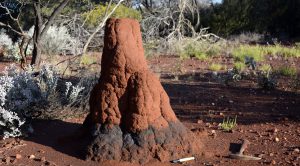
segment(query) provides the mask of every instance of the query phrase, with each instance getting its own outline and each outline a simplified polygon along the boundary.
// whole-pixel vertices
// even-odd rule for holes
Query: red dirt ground
[[[162,83],[171,100],[171,105],[177,116],[204,144],[204,153],[194,161],[183,163],[187,165],[223,165],[227,166],[238,165],[244,166],[269,165],[300,165],[300,97],[299,92],[289,90],[287,84],[287,78],[282,77],[280,80],[280,87],[275,90],[267,91],[258,88],[254,80],[244,80],[229,86],[222,85],[216,82],[207,73],[207,63],[194,60],[186,60],[176,65],[176,63],[180,61],[176,58],[155,58],[148,61],[151,70],[160,75]],[[54,165],[65,166],[70,165],[74,166],[89,165],[133,165],[129,163],[121,163],[112,161],[99,164],[92,161],[85,161],[82,159],[81,142],[70,136],[78,129],[85,117],[77,119],[57,120],[53,121],[45,120],[34,121],[33,125],[35,133],[27,138],[15,139],[8,139],[0,142],[0,158],[2,158],[0,165],[4,165],[9,158],[8,165]],[[236,149],[237,145],[241,139],[248,139],[251,143],[245,153],[250,155],[263,157],[261,161],[243,161],[228,158],[230,151]],[[225,132],[218,129],[218,125],[224,118],[230,116],[232,117],[237,116],[237,126],[233,132]],[[147,165],[175,165],[170,163],[161,163],[157,161],[152,161]],[[35,155],[35,159],[28,159],[29,155]],[[15,159],[16,154],[23,156],[19,159]],[[223,60],[228,64],[233,63],[229,60]],[[300,65],[298,58],[294,62]],[[178,75],[177,80],[173,75]]]

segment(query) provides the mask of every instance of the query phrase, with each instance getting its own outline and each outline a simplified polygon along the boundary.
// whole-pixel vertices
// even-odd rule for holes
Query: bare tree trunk
[[[27,49],[24,50],[24,45],[28,43],[29,41],[29,37],[26,35],[25,34],[22,38],[22,40],[19,46],[20,53],[21,57],[21,68],[24,70],[27,63],[26,55],[26,51]]]
[[[33,44],[34,46],[32,54],[32,58],[31,65],[35,65],[39,66],[40,65],[41,57],[41,36],[43,20],[42,20],[40,4],[40,0],[36,0],[34,4],[35,18],[35,24],[33,40]]]
[[[44,29],[43,26],[43,22],[41,14],[41,7],[40,0],[35,0],[34,5],[35,16],[36,18],[35,23],[35,27],[33,41],[34,46],[32,54],[32,58],[31,65],[36,65],[38,68],[41,62],[41,52],[42,54],[41,47],[41,40],[48,30],[53,23],[56,17],[64,8],[68,3],[71,0],[66,0],[62,1],[58,7],[54,10],[48,20],[45,24]]]

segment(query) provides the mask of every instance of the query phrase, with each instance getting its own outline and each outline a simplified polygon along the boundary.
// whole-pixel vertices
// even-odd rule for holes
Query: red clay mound
[[[165,161],[187,156],[192,155],[200,150],[200,144],[176,117],[170,105],[168,96],[164,90],[158,78],[148,70],[147,64],[144,55],[140,30],[138,21],[129,19],[111,19],[107,21],[105,29],[105,41],[102,60],[101,75],[99,82],[93,89],[90,99],[90,114],[86,119],[92,126],[93,139],[88,147],[87,158],[100,161],[105,160],[122,160],[134,162],[144,163],[154,158]]]

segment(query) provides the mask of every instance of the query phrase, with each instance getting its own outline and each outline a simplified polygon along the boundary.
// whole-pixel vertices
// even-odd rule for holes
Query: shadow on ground
[[[294,92],[284,91],[277,89],[267,91],[257,87],[255,80],[243,80],[235,84],[229,85],[229,86],[218,83],[208,76],[201,74],[194,75],[183,75],[179,76],[179,80],[174,81],[166,80],[163,81],[163,85],[169,96],[172,107],[179,118],[184,121],[195,122],[200,119],[207,122],[221,122],[225,117],[229,116],[233,117],[237,116],[238,122],[240,124],[247,124],[273,122],[277,122],[283,120],[287,120],[300,121],[300,94]]]
[[[254,87],[247,82],[242,82],[237,86],[226,86],[210,81],[194,81],[189,80],[187,81],[182,80],[176,81],[164,80],[163,85],[169,96],[171,104],[176,114],[181,121],[189,123],[195,123],[199,120],[203,120],[205,122],[221,122],[225,117],[229,116],[233,117],[237,116],[238,124],[242,124],[246,125],[255,123],[260,124],[270,122],[279,122],[283,120],[300,121],[300,114],[299,110],[300,106],[300,97],[298,93],[287,92],[279,90],[266,91]],[[82,160],[84,160],[84,153],[87,142],[73,134],[81,128],[81,124],[75,123],[71,123],[58,120],[39,120],[32,122],[36,133],[28,138],[27,140],[51,147],[56,150]]]
[[[85,148],[87,144],[87,139],[82,138],[77,134],[80,128],[81,128],[81,124],[62,121],[60,120],[35,120],[32,124],[35,132],[25,140],[30,141],[50,147],[58,151],[69,155],[79,159],[84,160],[84,156]]]

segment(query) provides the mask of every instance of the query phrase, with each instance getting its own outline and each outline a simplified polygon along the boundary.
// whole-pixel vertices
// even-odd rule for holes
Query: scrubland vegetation
[[[170,1],[123,1],[106,1],[100,2],[91,0],[77,1],[36,1],[34,6],[32,1],[10,0],[0,2],[0,57],[2,61],[13,63],[16,66],[7,66],[5,70],[1,71],[0,82],[0,109],[1,113],[0,122],[1,135],[5,138],[19,136],[27,131],[30,125],[26,121],[31,118],[60,118],[52,112],[57,109],[64,110],[88,110],[88,99],[90,90],[99,77],[100,56],[93,56],[93,52],[101,52],[103,44],[104,24],[109,17],[137,19],[140,23],[144,42],[145,53],[148,59],[159,57],[170,56],[180,58],[180,63],[188,58],[208,62],[207,70],[215,73],[217,79],[226,84],[232,81],[238,81],[249,76],[257,78],[257,86],[266,89],[275,89],[277,85],[276,76],[284,76],[294,80],[295,85],[299,85],[299,64],[293,64],[294,60],[300,58],[299,25],[299,9],[289,8],[296,4],[300,5],[298,1],[284,3],[280,0],[272,2],[272,6],[264,5],[254,8],[262,1],[253,1],[225,0],[220,5],[209,1],[190,1],[186,0]],[[285,61],[291,61],[293,65],[287,64],[280,64],[272,65],[270,58]],[[213,59],[216,58],[233,59],[231,63],[222,63]],[[277,14],[262,17],[269,10]],[[43,23],[36,20],[40,18],[49,21]],[[226,131],[228,126],[223,126]]]

